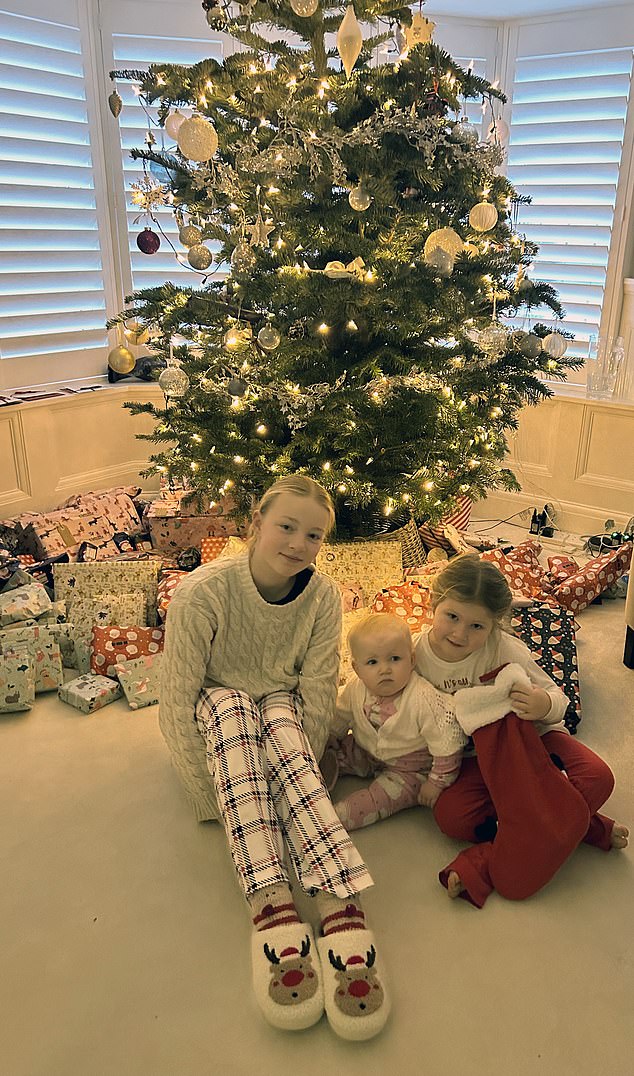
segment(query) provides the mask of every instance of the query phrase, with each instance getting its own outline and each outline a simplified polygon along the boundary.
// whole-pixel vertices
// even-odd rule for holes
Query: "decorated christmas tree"
[[[561,379],[579,360],[564,358],[565,336],[521,319],[543,308],[562,316],[553,287],[529,279],[525,271],[537,249],[513,228],[520,199],[501,171],[504,154],[495,120],[504,99],[500,90],[459,65],[431,39],[432,25],[423,15],[382,0],[356,0],[345,9],[329,0],[249,0],[245,5],[213,6],[204,0],[207,21],[243,46],[220,62],[209,59],[190,67],[157,65],[146,71],[113,71],[112,78],[135,81],[141,101],[158,107],[158,120],[174,150],[158,152],[153,136],[133,154],[145,171],[133,195],[148,223],[137,242],[149,256],[161,240],[156,206],[171,203],[183,247],[174,254],[193,271],[191,288],[170,284],[135,292],[113,324],[120,323],[133,343],[142,342],[149,329],[154,367],[165,396],[165,405],[129,403],[132,412],[154,415],[152,468],[216,501],[230,494],[240,512],[277,476],[297,471],[318,478],[334,494],[343,533],[365,533],[405,514],[435,522],[464,494],[476,498],[493,487],[518,488],[514,475],[504,467],[505,431],[516,427],[519,409],[551,395],[542,375]],[[469,98],[483,103],[491,127],[486,141],[464,111]],[[110,366],[125,373],[135,361],[127,348],[112,351]],[[115,116],[122,106],[115,88],[109,103]],[[375,63],[380,45],[386,62]]]

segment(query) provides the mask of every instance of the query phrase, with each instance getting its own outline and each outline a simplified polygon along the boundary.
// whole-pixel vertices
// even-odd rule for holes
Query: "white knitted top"
[[[219,817],[213,785],[206,763],[206,746],[195,722],[195,708],[201,688],[222,686],[244,692],[256,701],[275,690],[298,690],[303,704],[304,728],[317,759],[321,758],[329,733],[336,700],[342,613],[339,586],[331,579],[315,572],[303,591],[291,602],[280,605],[265,602],[253,582],[247,556],[221,558],[196,570],[179,585],[168,607],[164,653],[162,661],[159,724],[175,765],[199,821]]]

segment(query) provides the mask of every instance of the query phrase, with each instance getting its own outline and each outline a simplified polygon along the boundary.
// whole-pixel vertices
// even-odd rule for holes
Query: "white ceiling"
[[[449,16],[475,17],[507,20],[521,18],[527,18],[539,15],[592,9],[596,11],[604,7],[614,6],[624,0],[427,0],[423,13],[432,18],[433,14]],[[411,4],[414,9],[417,4]]]

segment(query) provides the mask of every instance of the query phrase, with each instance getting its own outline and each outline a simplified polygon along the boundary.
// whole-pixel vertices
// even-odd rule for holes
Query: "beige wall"
[[[162,402],[163,396],[156,385],[122,384],[95,392],[0,408],[0,519],[27,511],[53,508],[76,492],[138,482],[147,490],[157,489],[157,479],[139,479],[152,446],[135,438],[135,432],[148,432],[152,421],[144,416],[134,417],[121,405],[127,400]],[[476,506],[475,516],[505,518],[527,507],[542,507],[547,500],[556,507],[559,529],[594,534],[610,516],[622,527],[634,513],[634,406],[558,396],[536,407],[523,410],[519,430],[509,435],[511,454],[509,464],[522,484],[521,494],[495,494]]]

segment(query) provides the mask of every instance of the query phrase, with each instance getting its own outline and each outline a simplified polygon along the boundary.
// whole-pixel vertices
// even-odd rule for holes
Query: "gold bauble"
[[[128,342],[135,346],[139,346],[145,344],[149,338],[149,329],[145,326],[136,322],[129,322],[124,329],[124,334]]]
[[[348,79],[361,52],[363,40],[362,32],[352,4],[349,4],[338,31],[336,41],[338,51]]]
[[[198,162],[206,162],[212,158],[218,147],[218,137],[213,125],[207,120],[199,116],[194,116],[189,119],[184,120],[180,125],[177,136],[177,145],[182,154],[190,160]]]
[[[135,358],[130,350],[122,345],[118,345],[109,352],[107,361],[110,368],[115,372],[121,374],[128,374],[133,370],[136,362]]]
[[[213,260],[213,256],[210,250],[203,244],[195,244],[189,248],[187,257],[189,263],[194,269],[201,270],[206,270],[211,264]]]
[[[358,212],[363,212],[368,209],[372,201],[372,197],[362,181],[358,185],[351,190],[349,194],[348,199],[351,208]]]
[[[179,231],[179,241],[188,248],[201,243],[202,239],[202,233],[201,229],[193,225],[184,225]]]
[[[453,228],[445,227],[433,231],[426,240],[424,248],[424,254],[427,255],[434,249],[440,248],[448,253],[454,258],[463,251],[464,245],[463,241],[459,235]]]
[[[480,202],[471,209],[469,215],[469,222],[471,226],[475,231],[484,232],[491,230],[497,222],[498,218],[498,213],[496,208],[491,202]]]
[[[290,0],[290,6],[294,13],[302,17],[309,17],[316,13],[319,6],[319,0]]]

